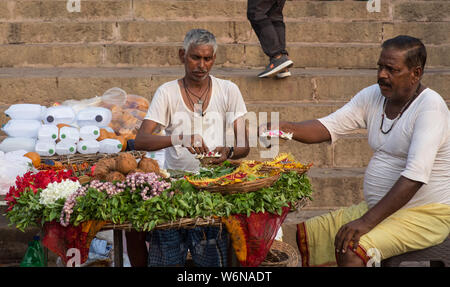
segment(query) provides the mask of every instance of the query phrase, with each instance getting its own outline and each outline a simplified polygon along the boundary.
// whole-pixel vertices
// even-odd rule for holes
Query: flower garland
[[[56,182],[48,184],[47,188],[43,189],[40,194],[40,198],[39,200],[40,204],[47,206],[52,205],[50,204],[55,204],[58,199],[65,199],[73,193],[77,191],[82,185],[77,181],[72,181],[67,179],[60,182],[60,183]]]
[[[16,179],[15,186],[11,186],[8,193],[6,194],[5,199],[8,203],[8,207],[7,212],[12,210],[18,199],[24,191],[32,190],[35,195],[39,189],[45,189],[51,183],[58,182],[58,183],[64,180],[76,181],[79,179],[73,175],[71,170],[66,171],[62,170],[54,171],[56,170],[47,170],[43,171],[39,171],[38,173],[34,173],[31,171],[26,173],[22,176],[18,176]]]
[[[98,180],[94,180],[70,194],[65,203],[60,216],[60,222],[62,226],[69,226],[70,218],[74,210],[73,209],[77,202],[77,197],[85,196],[90,187],[102,192],[104,192],[110,197],[123,192],[128,186],[133,193],[138,189],[140,190],[140,194],[143,200],[148,200],[155,196],[159,195],[166,189],[171,188],[171,183],[161,180],[162,177],[154,173],[146,173],[138,172],[127,175],[125,181],[121,182],[102,182]],[[172,191],[169,195],[173,195]]]

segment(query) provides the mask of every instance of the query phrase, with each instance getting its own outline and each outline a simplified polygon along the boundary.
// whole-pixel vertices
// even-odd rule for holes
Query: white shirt
[[[183,133],[187,135],[196,134],[201,135],[205,143],[208,147],[210,151],[219,146],[225,146],[227,137],[226,133],[233,130],[233,122],[238,118],[246,114],[247,110],[241,93],[237,85],[227,80],[219,79],[211,76],[212,92],[210,101],[204,113],[203,117],[197,113],[192,112],[188,108],[183,100],[178,80],[168,82],[160,86],[155,93],[145,119],[151,120],[159,124],[167,136],[176,135]],[[194,172],[199,171],[199,161],[186,148],[180,145],[176,145],[166,149],[164,168]],[[231,135],[230,141],[234,138]]]
[[[403,208],[407,208],[432,203],[450,204],[450,114],[446,103],[439,94],[427,87],[411,104],[396,123],[389,133],[383,134],[380,130],[383,111],[384,98],[381,93],[379,86],[375,84],[362,90],[340,109],[326,117],[318,120],[329,130],[333,143],[342,135],[354,130],[364,128],[368,130],[368,142],[374,152],[366,170],[364,180],[364,197],[370,208],[374,206],[391,188],[400,176],[424,183],[415,195]],[[385,117],[382,131],[387,131],[395,121]]]

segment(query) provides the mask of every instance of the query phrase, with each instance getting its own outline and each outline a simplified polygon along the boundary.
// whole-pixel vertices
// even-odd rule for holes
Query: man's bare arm
[[[245,157],[249,154],[250,149],[249,144],[248,134],[249,134],[247,125],[244,117],[239,117],[241,118],[236,119],[234,123],[234,130],[236,143],[234,149],[234,155],[230,158],[233,159],[237,159]],[[238,128],[241,128],[244,127],[245,135],[244,133],[244,138],[239,138],[241,134],[238,132]]]
[[[305,121],[299,122],[294,122],[280,121],[278,129],[284,132],[289,133],[293,133],[293,139],[306,144],[319,143],[329,141],[331,140],[331,136],[329,132],[325,126],[321,124],[318,120],[309,120]],[[259,134],[261,135],[265,130],[275,129],[271,123],[267,123],[267,128],[265,123],[259,127]]]
[[[284,132],[293,132],[293,139],[306,144],[319,143],[329,141],[331,140],[331,136],[329,132],[324,125],[323,125],[317,120],[306,120],[308,121],[296,122],[280,122],[280,129]]]
[[[135,141],[135,149],[140,150],[153,151],[162,149],[173,146],[172,136],[167,136],[153,135],[153,133],[159,124],[150,120],[144,120],[136,136]],[[206,145],[201,136],[195,135],[186,135],[186,140],[184,140],[183,135],[179,135],[178,139],[181,145],[187,148],[190,153],[195,154],[201,154],[206,153],[209,151]]]
[[[153,151],[163,149],[172,146],[171,136],[165,136],[153,135],[153,133],[159,124],[150,120],[144,120],[140,128],[139,129],[135,139],[135,149],[140,150]]]
[[[410,201],[411,197],[412,198],[424,183],[416,181],[400,176],[389,192],[374,206],[363,216],[366,221],[372,226],[374,227],[386,218],[401,208]]]

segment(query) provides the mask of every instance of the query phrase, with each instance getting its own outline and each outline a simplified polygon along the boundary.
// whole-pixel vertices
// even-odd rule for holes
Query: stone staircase
[[[365,1],[350,1],[287,0],[284,11],[287,33],[287,48],[294,63],[293,76],[283,80],[257,79],[256,75],[268,62],[246,17],[246,0],[91,0],[81,1],[81,11],[70,13],[66,7],[67,0],[3,0],[0,4],[0,126],[8,121],[3,112],[10,105],[16,103],[36,103],[47,105],[71,99],[83,99],[101,95],[110,87],[119,87],[130,93],[151,98],[157,87],[164,82],[182,77],[184,71],[178,59],[178,52],[186,32],[192,28],[205,28],[214,33],[219,43],[216,63],[212,74],[218,77],[233,80],[240,88],[250,112],[279,112],[281,120],[300,121],[324,116],[339,108],[361,89],[376,82],[376,66],[382,41],[400,34],[406,34],[421,38],[427,47],[428,59],[423,82],[441,94],[449,104],[450,96],[450,1],[442,0],[429,1],[381,0],[381,12],[368,13]],[[289,215],[285,225],[294,224],[311,216],[361,201],[364,170],[372,154],[364,131],[359,131],[332,144],[309,145],[293,142],[281,143],[280,150],[291,152],[303,163],[315,163],[309,174],[315,191],[313,201],[300,211]],[[253,148],[249,157],[257,160],[260,149]],[[0,249],[6,245],[0,234]],[[292,226],[286,229],[292,237]],[[0,133],[0,139],[6,135]]]

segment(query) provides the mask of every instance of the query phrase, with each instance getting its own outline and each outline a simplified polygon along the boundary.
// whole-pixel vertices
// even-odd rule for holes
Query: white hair
[[[210,32],[206,30],[202,29],[193,29],[189,31],[188,31],[184,39],[183,47],[186,53],[191,46],[192,45],[209,45],[213,47],[214,55],[216,54],[217,49],[218,45],[217,45],[215,36]]]

